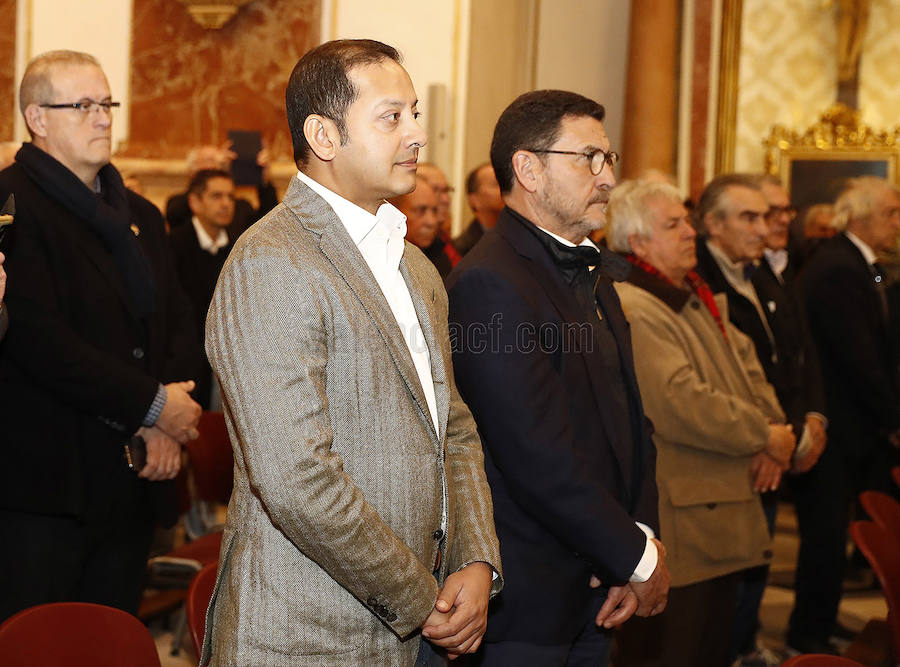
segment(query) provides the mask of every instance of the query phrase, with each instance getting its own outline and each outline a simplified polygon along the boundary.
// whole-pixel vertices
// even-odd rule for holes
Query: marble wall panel
[[[15,51],[17,0],[0,0],[0,141],[9,141],[13,139],[18,83],[15,79]]]
[[[274,159],[291,160],[291,142],[285,118],[284,91],[290,73],[299,57],[319,42],[320,0],[257,0],[243,7],[235,17],[219,30],[208,30],[198,26],[178,0],[134,0],[132,39],[131,113],[129,140],[124,155],[151,158],[182,158],[193,145],[224,142],[228,129],[260,129]]]
[[[863,43],[860,67],[859,105],[863,122],[879,130],[888,130],[900,124],[900,48],[897,36],[900,29],[900,2],[872,2],[868,29]]]

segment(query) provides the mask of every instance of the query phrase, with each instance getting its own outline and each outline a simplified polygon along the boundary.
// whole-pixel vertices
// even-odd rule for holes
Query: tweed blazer
[[[447,298],[439,275],[420,251],[407,242],[399,269],[409,289],[428,348],[439,416],[436,433],[410,353],[384,295],[352,239],[329,205],[298,179],[293,179],[283,202],[239,238],[221,274],[207,319],[207,353],[221,385],[235,458],[234,481],[215,588],[210,605],[201,665],[413,665],[419,648],[418,629],[430,613],[445,575],[475,561],[485,561],[500,573],[500,560],[480,442],[471,414],[457,393],[451,367],[447,319]],[[445,536],[441,531],[445,481],[448,518]],[[444,549],[437,578],[431,574],[440,548]],[[500,576],[494,580],[494,593],[503,585]]]
[[[766,447],[769,421],[784,422],[784,416],[771,386],[766,380],[751,339],[729,323],[726,296],[715,296],[727,334],[727,341],[711,314],[694,293],[678,290],[634,266],[628,282],[615,285],[631,327],[636,370],[645,410],[656,428],[653,437],[657,450],[657,482],[659,490],[661,538],[667,548],[667,558],[673,586],[684,586],[768,562],[771,557],[770,539],[758,493],[753,490],[749,471],[752,457]]]

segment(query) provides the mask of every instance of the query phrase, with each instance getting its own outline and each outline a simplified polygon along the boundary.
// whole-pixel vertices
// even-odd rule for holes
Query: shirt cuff
[[[166,388],[163,384],[159,384],[156,394],[142,422],[143,427],[152,427],[158,419],[163,409],[167,399],[167,392]]]
[[[827,429],[829,423],[825,415],[815,411],[811,411],[805,414],[805,418],[814,417],[818,419],[822,422],[823,428]]]
[[[655,569],[658,562],[658,550],[652,538],[655,537],[653,530],[648,526],[637,521],[636,524],[646,535],[646,542],[643,554],[630,579],[630,582],[639,583],[645,582],[650,579]]]

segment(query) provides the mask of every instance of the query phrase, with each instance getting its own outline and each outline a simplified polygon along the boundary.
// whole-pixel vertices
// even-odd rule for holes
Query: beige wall
[[[876,129],[885,130],[895,127],[900,121],[900,41],[897,36],[900,32],[900,3],[895,0],[877,0],[871,3],[871,13],[868,31],[864,42],[860,73],[859,103],[863,121]]]

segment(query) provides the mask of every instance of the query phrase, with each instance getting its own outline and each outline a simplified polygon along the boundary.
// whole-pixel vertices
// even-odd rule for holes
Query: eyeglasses
[[[764,215],[764,218],[768,221],[770,221],[785,215],[791,220],[795,219],[797,215],[797,211],[794,207],[788,206],[770,206]]]
[[[108,101],[97,102],[89,99],[85,99],[78,102],[68,103],[42,104],[38,105],[43,108],[54,109],[73,109],[79,111],[82,117],[86,117],[96,110],[102,109],[108,115],[112,115],[112,109],[120,107],[120,102]]]
[[[615,166],[619,159],[619,155],[614,151],[605,151],[600,149],[590,152],[583,152],[552,150],[533,149],[524,149],[534,153],[573,155],[585,157],[589,162],[591,173],[595,176],[600,174],[604,166],[608,164],[611,168]]]

